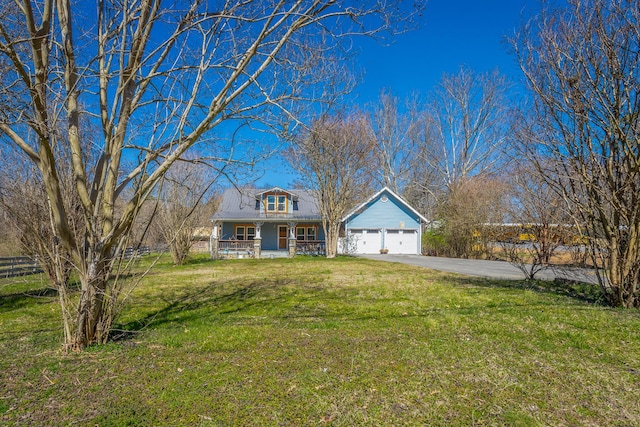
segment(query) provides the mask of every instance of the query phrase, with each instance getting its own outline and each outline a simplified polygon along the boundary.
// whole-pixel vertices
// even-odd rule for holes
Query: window
[[[305,239],[305,228],[303,227],[298,227],[297,229],[296,227],[296,232],[297,240],[300,241],[304,241]]]
[[[253,240],[255,239],[256,231],[255,227],[246,227],[246,240]]]
[[[278,203],[277,208],[278,212],[285,212],[286,210],[286,196],[282,195],[278,195],[280,196],[277,196]]]
[[[307,240],[316,240],[316,231],[315,227],[308,227],[307,230]]]
[[[265,196],[265,208],[266,212],[270,212],[287,213],[287,195],[283,194],[269,194]]]
[[[245,227],[243,226],[237,226],[236,229],[235,236],[237,240],[244,240],[245,238]]]
[[[313,226],[309,227],[302,226],[298,226],[297,228],[296,226],[296,237],[298,241],[306,241],[304,240],[311,241],[316,240],[316,227]]]
[[[267,198],[267,211],[275,211],[275,206],[276,200],[275,195],[268,195]]]
[[[255,240],[256,230],[255,226],[247,226],[243,225],[241,226],[236,226],[235,229],[235,238],[238,240]]]

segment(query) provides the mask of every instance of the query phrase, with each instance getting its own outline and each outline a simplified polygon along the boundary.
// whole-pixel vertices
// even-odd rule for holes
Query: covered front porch
[[[325,242],[322,229],[318,223],[300,223],[288,221],[290,222],[215,222],[211,236],[211,257],[215,259],[228,258],[263,258],[292,257],[298,254],[303,255],[325,255]]]

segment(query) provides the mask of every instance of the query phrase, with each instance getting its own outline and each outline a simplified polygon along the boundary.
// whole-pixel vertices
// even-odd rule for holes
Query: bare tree
[[[161,181],[157,195],[159,204],[154,222],[169,248],[174,264],[182,265],[187,257],[196,237],[196,233],[199,228],[206,224],[215,211],[217,201],[214,197],[213,186],[216,180],[216,176],[211,176],[209,167],[190,161],[174,164]]]
[[[65,342],[71,339],[76,312],[71,300],[72,292],[70,278],[72,271],[72,260],[53,232],[51,224],[51,213],[44,187],[39,175],[32,164],[26,163],[12,150],[3,150],[3,159],[14,166],[11,170],[5,169],[0,170],[0,209],[5,213],[7,224],[16,234],[23,252],[37,259],[47,277],[52,288],[56,290],[62,310],[62,320]],[[62,198],[66,210],[69,214],[70,226],[75,237],[80,240],[83,236],[82,217],[79,210],[80,202],[73,184],[69,158],[64,159],[60,153],[60,169],[59,173]],[[58,149],[60,145],[55,144],[54,149]]]
[[[443,239],[440,251],[449,256],[463,258],[487,256],[487,244],[491,241],[486,237],[490,236],[488,224],[501,222],[504,217],[504,205],[505,185],[499,179],[483,176],[477,176],[458,180],[456,184],[451,186],[449,192],[442,198],[437,207],[438,227],[434,232]]]
[[[370,164],[375,144],[375,140],[367,117],[361,113],[353,113],[349,115],[325,116],[315,121],[310,128],[296,138],[289,152],[290,161],[293,167],[297,168],[316,192],[322,219],[326,242],[326,257],[332,258],[336,257],[340,225],[347,212],[366,196],[370,190],[371,175]]]
[[[606,268],[596,271],[606,301],[613,306],[640,307],[640,154],[639,147],[640,115],[640,5],[638,1],[620,0],[569,0],[564,8],[547,8],[525,26],[513,42],[516,55],[534,97],[535,104],[522,119],[523,126],[521,138],[525,143],[530,162],[536,164],[554,190],[567,199],[579,225],[587,228],[593,262]]]
[[[424,111],[419,111],[418,116],[413,124],[412,138],[416,141],[415,152],[411,154],[415,157],[412,162],[412,166],[408,172],[408,181],[402,193],[406,200],[428,218],[432,219],[436,217],[436,210],[438,202],[446,193],[446,187],[442,185],[442,178],[438,169],[431,167],[430,163],[426,161],[431,155],[429,151],[434,145],[433,127],[429,125],[428,116]]]
[[[425,108],[416,115],[411,115],[411,138],[417,142],[413,154],[415,159],[409,171],[410,177],[404,192],[406,197],[428,217],[438,220],[438,215],[448,211],[441,208],[449,203],[448,199],[456,198],[451,193],[454,189],[464,187],[466,179],[495,172],[507,141],[510,111],[507,95],[510,86],[505,78],[498,73],[477,74],[463,67],[454,75],[444,75],[441,81],[429,98]]]
[[[510,106],[506,97],[509,86],[506,79],[498,73],[477,74],[463,67],[454,75],[445,75],[429,99],[421,119],[416,121],[415,134],[420,142],[416,153],[421,160],[414,168],[411,182],[407,189],[408,198],[412,200],[440,225],[426,234],[428,251],[462,257],[481,256],[486,250],[482,228],[494,216],[501,216],[501,199],[505,186],[494,177],[508,136]]]
[[[10,211],[4,205],[6,197],[7,199],[8,182],[2,179],[0,175],[0,256],[15,256],[23,253],[19,240],[19,230],[13,225],[13,217]]]
[[[375,148],[375,155],[377,159],[377,173],[375,177],[381,187],[386,186],[398,194],[402,193],[410,180],[412,172],[418,160],[416,153],[420,140],[420,111],[416,100],[407,101],[404,109],[399,108],[398,99],[389,92],[382,91],[377,102],[372,106],[371,121],[377,144]]]
[[[294,120],[301,101],[319,100],[324,92],[311,90],[339,70],[344,37],[359,34],[378,36],[405,29],[407,8],[381,0],[357,5],[335,0],[268,1],[233,1],[216,3],[216,10],[206,1],[177,2],[169,7],[159,0],[97,1],[95,22],[84,4],[62,0],[25,0],[16,4],[6,1],[0,5],[0,63],[10,67],[2,72],[0,135],[20,149],[37,169],[49,203],[53,235],[76,266],[81,284],[77,318],[67,347],[78,348],[107,341],[121,293],[109,278],[118,260],[111,255],[126,245],[138,211],[171,165],[199,141],[213,140],[243,123],[262,120],[266,128],[277,125],[272,119]],[[79,199],[84,239],[78,239],[74,233],[59,176],[59,160],[53,148],[54,139],[61,141],[72,163],[72,176]],[[232,148],[217,144],[210,156],[213,163],[234,160]],[[101,130],[100,139],[83,139],[80,130],[85,123],[95,123]],[[100,154],[89,164],[86,151],[95,148]],[[54,138],[59,128],[64,128],[64,138]],[[122,200],[125,188],[130,196]]]
[[[541,176],[536,168],[523,158],[511,160],[509,191],[511,199],[508,210],[510,221],[520,225],[519,229],[514,232],[526,235],[526,242],[518,242],[519,235],[507,240],[502,239],[501,245],[509,261],[523,272],[526,279],[534,279],[536,274],[540,271],[550,267],[552,257],[561,245],[570,244],[573,230],[571,217],[568,213],[565,199],[552,190],[546,182],[546,177]],[[496,230],[498,235],[505,235],[510,232],[504,230]],[[514,229],[512,224],[508,229]]]
[[[477,74],[467,68],[461,68],[457,75],[445,75],[432,96],[425,112],[427,124],[430,129],[426,134],[428,138],[423,139],[422,156],[428,167],[435,170],[442,186],[448,188],[469,176],[482,174],[492,168],[497,162],[508,133],[508,116],[509,106],[506,95],[509,86],[505,77],[496,72],[488,74]]]

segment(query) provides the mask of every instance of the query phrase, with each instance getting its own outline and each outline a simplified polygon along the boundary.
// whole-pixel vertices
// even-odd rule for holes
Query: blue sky
[[[522,13],[528,14],[538,3],[534,0],[429,0],[419,29],[399,36],[391,46],[380,46],[372,41],[363,41],[361,54],[358,62],[365,72],[364,81],[357,90],[358,97],[364,101],[375,100],[381,88],[387,88],[402,99],[414,92],[426,93],[439,81],[443,73],[456,73],[462,64],[478,72],[491,71],[497,68],[509,77],[518,78],[518,70],[513,57],[509,55],[504,39],[506,35],[512,35],[520,25]]]
[[[529,15],[538,4],[537,0],[428,0],[419,29],[398,36],[390,46],[382,46],[369,39],[359,39],[360,52],[356,63],[364,73],[363,81],[354,92],[354,103],[363,105],[376,100],[381,90],[386,89],[402,100],[414,93],[425,95],[438,83],[444,73],[456,73],[462,65],[479,72],[498,70],[516,82],[520,77],[515,60],[509,53],[504,39],[506,35],[512,35],[520,25],[523,17]],[[295,174],[285,173],[286,167],[281,167],[278,173],[268,173],[258,181],[258,185],[288,187],[295,179]]]

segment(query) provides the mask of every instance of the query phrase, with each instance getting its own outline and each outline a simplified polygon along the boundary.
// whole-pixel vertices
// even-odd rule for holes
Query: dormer
[[[255,195],[256,201],[256,209],[265,214],[282,215],[291,213],[294,211],[298,210],[298,196],[277,186],[268,190],[262,191]]]

